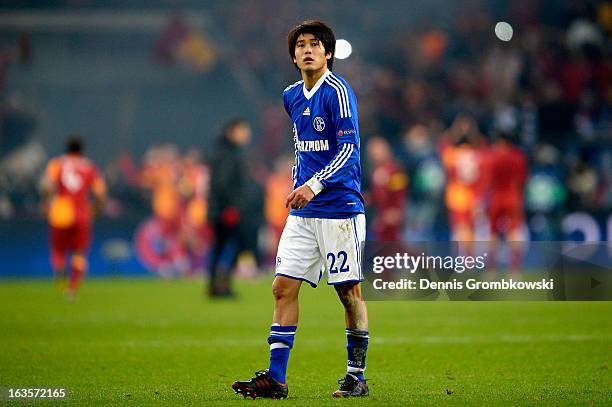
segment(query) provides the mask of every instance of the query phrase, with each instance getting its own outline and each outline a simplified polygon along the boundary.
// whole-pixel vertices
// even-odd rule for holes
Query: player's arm
[[[297,138],[295,132],[295,128],[294,126],[293,133],[294,140],[295,160],[291,172],[291,176],[293,183],[293,187],[296,188],[297,178],[297,172],[298,158],[297,153],[298,149],[297,144]],[[291,121],[291,107],[289,99],[289,94],[287,90],[291,87],[287,87],[283,93],[283,102],[284,108]]]
[[[285,206],[295,209],[303,208],[311,200],[328,186],[340,181],[344,176],[359,160],[359,139],[357,117],[357,108],[355,99],[349,91],[343,92],[338,89],[336,94],[330,93],[330,97],[327,102],[330,110],[338,143],[337,153],[325,166],[306,182],[291,193],[286,199]]]
[[[339,181],[344,175],[349,170],[359,161],[359,154],[357,146],[351,143],[343,143],[338,145],[338,152],[326,166],[301,186],[294,190],[286,199],[285,206],[295,209],[301,209],[317,195],[325,189],[325,187]]]
[[[107,187],[105,182],[103,178],[96,169],[94,176],[91,190],[94,197],[94,213],[97,214],[102,212],[107,196]]]
[[[42,211],[45,215],[47,214],[51,198],[55,192],[57,184],[58,184],[61,170],[59,161],[56,159],[52,159],[48,164],[46,168],[43,182],[42,193]]]

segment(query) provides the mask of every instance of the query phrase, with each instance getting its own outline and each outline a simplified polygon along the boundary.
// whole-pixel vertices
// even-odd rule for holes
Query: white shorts
[[[290,215],[281,236],[276,259],[276,270],[275,274],[305,281],[316,287],[324,272],[327,271],[327,282],[331,285],[349,282],[359,282],[364,280],[361,268],[361,252],[362,244],[365,240],[365,215],[361,214],[354,217],[343,219],[307,218]]]

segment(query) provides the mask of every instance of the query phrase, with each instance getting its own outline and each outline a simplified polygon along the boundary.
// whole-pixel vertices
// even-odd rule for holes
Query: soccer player
[[[492,253],[496,253],[495,242],[499,236],[503,236],[510,244],[510,267],[512,271],[518,271],[522,259],[520,242],[524,239],[521,231],[524,221],[524,195],[528,172],[527,156],[516,144],[516,135],[504,131],[491,149],[489,156],[489,162],[487,174],[488,178],[487,187],[490,197],[488,212],[491,230]]]
[[[251,380],[233,382],[232,389],[246,397],[287,398],[286,370],[298,323],[298,296],[302,281],[316,287],[325,270],[327,273],[327,283],[333,285],[344,307],[345,312],[348,359],[346,377],[339,381],[341,387],[333,393],[333,397],[364,396],[368,394],[368,387],[363,376],[366,365],[366,353],[368,346],[368,322],[367,311],[359,283],[363,280],[361,269],[361,244],[365,238],[365,220],[363,199],[361,195],[359,151],[360,145],[357,102],[353,91],[344,79],[331,72],[335,48],[334,32],[322,22],[309,20],[295,27],[288,35],[288,50],[294,64],[303,78],[283,91],[284,106],[292,121],[295,150],[295,164],[293,170],[294,189],[287,197],[285,203],[291,210],[280,240],[276,262],[276,276],[273,283],[274,311],[268,342],[270,346],[270,364],[268,369],[257,373]]]
[[[467,242],[475,240],[476,215],[482,198],[485,177],[484,164],[484,141],[478,130],[476,123],[470,116],[459,115],[454,121],[451,127],[445,133],[439,142],[439,150],[442,163],[446,173],[446,187],[445,200],[449,215],[449,220],[451,232],[451,240]]]
[[[377,136],[370,139],[367,146],[367,155],[373,167],[371,176],[370,201],[375,213],[373,221],[373,230],[376,241],[399,241],[405,221],[405,214],[407,203],[407,197],[408,177],[394,157],[389,143],[381,137]]]
[[[238,118],[231,120],[225,124],[211,160],[211,182],[209,196],[209,217],[214,233],[214,243],[211,251],[210,266],[210,280],[208,290],[208,295],[213,298],[234,298],[234,293],[231,287],[231,274],[237,263],[239,254],[246,248],[245,230],[246,218],[255,215],[253,209],[249,214],[248,199],[248,182],[252,182],[249,178],[248,170],[245,161],[245,150],[251,139],[251,127],[248,122],[243,119]]]
[[[91,240],[91,225],[93,217],[89,202],[89,192],[93,193],[95,200],[94,212],[101,210],[106,194],[106,185],[95,164],[83,156],[83,144],[80,138],[73,136],[68,141],[66,147],[66,154],[52,159],[47,166],[44,193],[44,205],[48,210],[48,219],[50,227],[51,241],[51,262],[58,288],[64,289],[65,281],[66,257],[71,252],[71,272],[67,290],[65,294],[68,299],[74,299],[78,291],[79,284],[87,269],[87,263],[86,254]]]
[[[210,175],[208,167],[202,164],[199,153],[195,150],[190,150],[183,161],[181,179],[179,185],[185,204],[183,210],[181,234],[181,243],[184,251],[189,261],[189,268],[186,274],[191,277],[204,270],[203,255],[207,250],[210,237],[210,230],[207,223],[208,201],[208,194],[210,182]]]

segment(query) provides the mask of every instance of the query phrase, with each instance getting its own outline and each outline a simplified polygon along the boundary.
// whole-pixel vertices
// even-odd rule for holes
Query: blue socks
[[[281,383],[286,383],[286,373],[290,351],[293,346],[297,326],[280,326],[275,324],[270,327],[270,335],[268,338],[268,342],[270,345],[270,360],[269,373],[272,378]]]
[[[272,378],[281,383],[286,383],[286,374],[291,347],[293,347],[297,326],[286,326],[272,325],[270,329],[270,335],[267,340],[270,345],[270,360],[269,373]],[[368,345],[369,335],[368,331],[364,331],[346,328],[347,344],[347,373],[353,375],[362,382],[364,379],[364,372],[366,368],[366,357]]]
[[[361,381],[364,381],[364,372],[366,368],[366,356],[368,345],[369,335],[368,331],[364,331],[347,328],[346,330],[347,342],[347,373],[351,374]]]

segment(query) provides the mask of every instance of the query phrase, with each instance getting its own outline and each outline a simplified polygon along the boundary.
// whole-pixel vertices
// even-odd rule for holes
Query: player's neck
[[[319,70],[315,71],[301,71],[303,81],[305,86],[307,90],[311,90],[316,84],[319,80],[327,71],[327,66],[325,66]]]

